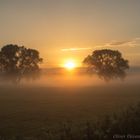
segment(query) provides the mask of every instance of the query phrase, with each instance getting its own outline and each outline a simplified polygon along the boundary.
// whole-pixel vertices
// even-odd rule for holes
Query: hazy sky
[[[44,65],[53,66],[57,66],[67,59],[72,58],[79,63],[83,60],[84,57],[90,53],[95,49],[107,48],[118,49],[123,52],[124,56],[129,59],[132,65],[139,65],[140,55],[140,0],[0,0],[0,46],[11,43],[15,44],[24,45],[27,47],[30,47],[38,49],[44,59]]]

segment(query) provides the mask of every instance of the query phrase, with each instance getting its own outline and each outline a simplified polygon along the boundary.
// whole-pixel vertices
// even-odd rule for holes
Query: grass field
[[[128,75],[124,81],[114,80],[109,82],[105,82],[94,75],[92,76],[88,76],[83,73],[74,73],[76,72],[62,74],[66,72],[58,73],[51,71],[43,74],[36,79],[25,79],[18,84],[8,81],[0,80],[0,136],[9,137],[5,140],[16,140],[11,137],[19,135],[23,137],[29,137],[31,136],[33,140],[35,140],[34,138],[45,134],[41,134],[49,131],[53,132],[55,138],[51,138],[46,140],[59,140],[58,139],[56,134],[61,135],[60,131],[64,126],[66,124],[78,132],[82,128],[84,128],[87,122],[96,122],[97,120],[101,120],[107,115],[118,114],[130,106],[132,106],[140,102],[140,87],[139,80],[140,78],[139,71],[130,71]],[[42,136],[41,138],[38,140],[42,140]],[[79,133],[76,132],[74,135]],[[46,139],[46,135],[44,139]],[[21,138],[18,139],[21,140]]]
[[[124,109],[130,105],[133,105],[140,101],[140,85],[138,84],[123,85],[119,85],[109,86],[90,86],[82,87],[84,86],[70,87],[44,87],[38,86],[34,87],[30,86],[8,86],[10,87],[2,86],[0,88],[0,135],[6,135],[10,136],[14,135],[19,134],[27,136],[33,135],[33,136],[38,134],[44,129],[53,128],[57,129],[66,122],[70,122],[72,124],[79,125],[93,120],[98,119],[106,114],[111,114],[114,112],[116,113]]]

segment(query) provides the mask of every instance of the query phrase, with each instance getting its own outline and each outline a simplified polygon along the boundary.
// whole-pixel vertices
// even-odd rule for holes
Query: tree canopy
[[[129,68],[128,60],[125,60],[122,56],[122,55],[119,51],[115,50],[105,49],[101,49],[103,50],[97,50],[93,51],[93,53],[92,54],[87,56],[83,61],[83,63],[87,65],[88,67],[88,72],[93,73],[94,70],[100,77],[106,79],[104,80],[109,80],[115,78],[124,78],[126,74],[125,70]]]
[[[0,51],[0,70],[2,73],[9,74],[17,74],[21,75],[34,72],[39,70],[39,62],[40,64],[43,60],[44,59],[40,58],[39,53],[38,51],[34,49],[26,48],[23,46],[21,46],[10,44],[9,45],[3,46]]]

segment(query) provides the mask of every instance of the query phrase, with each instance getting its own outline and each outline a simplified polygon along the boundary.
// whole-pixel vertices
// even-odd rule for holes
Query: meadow
[[[75,129],[79,129],[83,127],[88,122],[93,122],[97,120],[101,120],[106,115],[118,114],[130,106],[137,104],[140,100],[140,85],[138,82],[139,77],[132,74],[131,73],[131,77],[135,77],[135,81],[128,78],[127,82],[118,82],[118,81],[114,83],[110,82],[109,83],[99,84],[99,81],[95,80],[94,77],[87,77],[87,83],[84,76],[83,80],[77,78],[73,80],[68,78],[67,80],[62,79],[57,77],[54,81],[53,77],[51,82],[54,86],[51,85],[47,86],[37,82],[34,84],[31,82],[25,82],[21,84],[17,85],[4,84],[0,86],[0,136],[8,137],[6,138],[10,140],[13,136],[32,137],[39,137],[45,131],[53,131],[55,134],[61,130],[66,123]],[[74,84],[67,85],[68,82],[73,83],[74,81],[78,84]],[[88,80],[90,79],[95,82],[91,85],[91,81]],[[51,76],[48,76],[47,82]],[[85,87],[83,85],[85,81]],[[81,85],[79,84],[81,81]],[[86,84],[89,82],[90,84]]]

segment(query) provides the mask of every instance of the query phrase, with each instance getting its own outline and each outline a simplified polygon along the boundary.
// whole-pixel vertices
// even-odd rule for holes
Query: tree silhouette
[[[25,48],[24,46],[21,46],[10,44],[3,47],[2,48],[0,52],[0,71],[5,74],[20,75],[20,76],[26,74],[34,72],[37,72],[39,69],[39,63],[41,63],[43,59],[39,57],[39,52],[37,50]]]
[[[88,67],[88,72],[93,73],[94,70],[101,78],[103,78],[108,81],[108,80],[116,78],[124,78],[126,74],[125,70],[129,68],[128,60],[125,60],[122,56],[122,55],[119,51],[107,49],[102,49],[104,50],[97,50],[93,51],[92,55],[88,55],[84,60],[83,63],[87,65]]]

